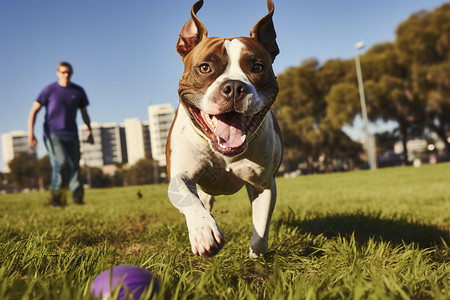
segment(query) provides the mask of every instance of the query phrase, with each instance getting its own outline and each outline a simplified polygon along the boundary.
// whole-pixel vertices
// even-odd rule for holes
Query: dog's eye
[[[255,63],[253,66],[252,71],[255,73],[259,73],[263,72],[264,69],[264,65],[260,63]]]
[[[211,67],[207,64],[206,63],[201,65],[200,64],[199,69],[202,74],[206,74],[211,72],[212,71]]]

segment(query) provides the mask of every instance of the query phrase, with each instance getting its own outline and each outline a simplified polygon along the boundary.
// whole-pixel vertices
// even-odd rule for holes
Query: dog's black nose
[[[237,80],[228,80],[224,82],[223,82],[220,88],[221,92],[222,95],[228,100],[233,100],[234,102],[238,102],[244,98],[247,93],[247,85],[241,81]]]

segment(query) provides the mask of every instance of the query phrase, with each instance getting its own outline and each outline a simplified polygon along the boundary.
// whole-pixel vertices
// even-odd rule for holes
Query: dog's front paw
[[[198,206],[198,207],[190,209],[185,214],[192,251],[195,255],[208,256],[214,256],[222,248],[225,243],[225,239],[219,229],[215,220],[209,212],[203,207]]]

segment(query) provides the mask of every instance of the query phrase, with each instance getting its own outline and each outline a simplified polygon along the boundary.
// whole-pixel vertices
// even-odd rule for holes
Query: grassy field
[[[172,207],[167,197],[167,185],[87,190],[85,206],[75,206],[69,199],[69,205],[64,208],[46,207],[47,193],[36,192],[27,194],[0,195],[0,299],[94,299],[89,290],[91,283],[96,276],[113,265],[132,264],[147,268],[159,276],[162,286],[158,299],[184,299],[450,299],[450,163],[416,168],[408,167],[308,176],[278,180],[278,200],[273,218],[269,243],[271,249],[264,257],[254,260],[247,258],[251,234],[251,212],[245,191],[240,191],[237,195],[219,197],[213,213],[228,243],[214,258],[201,258],[191,254],[184,216]],[[139,189],[143,195],[142,200],[137,197]]]

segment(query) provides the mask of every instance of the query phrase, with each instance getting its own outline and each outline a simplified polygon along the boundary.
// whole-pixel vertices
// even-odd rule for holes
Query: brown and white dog
[[[250,247],[250,257],[257,257],[268,250],[268,235],[270,222],[276,199],[276,185],[274,177],[282,160],[282,145],[279,127],[270,109],[278,93],[278,85],[271,65],[279,51],[272,19],[274,8],[272,0],[267,1],[269,13],[252,28],[250,38],[244,37],[233,38],[207,37],[207,30],[196,14],[203,4],[201,0],[193,5],[190,19],[181,30],[176,48],[186,66],[179,84],[179,99],[181,104],[178,108],[168,139],[166,151],[168,173],[171,180],[169,187],[169,197],[173,205],[185,215],[193,254],[209,256],[214,255],[223,247],[225,240],[210,212],[216,195],[237,193],[245,184],[252,205],[253,225],[253,234]]]

